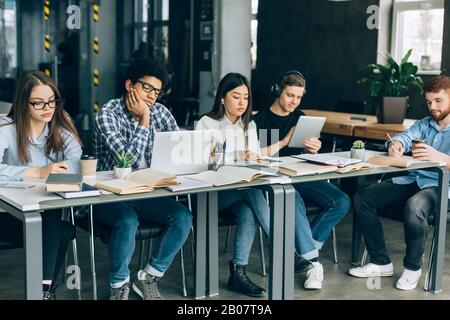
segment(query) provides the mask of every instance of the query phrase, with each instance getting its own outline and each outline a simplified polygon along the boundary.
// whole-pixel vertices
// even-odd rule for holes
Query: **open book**
[[[258,178],[266,176],[278,176],[274,173],[267,172],[244,167],[234,166],[222,166],[216,171],[207,171],[197,174],[185,176],[192,179],[206,182],[214,186],[220,186],[238,183],[250,182]]]
[[[387,156],[386,156],[379,155],[371,157],[367,162],[373,165],[390,166],[406,168],[410,166],[415,163],[419,163],[411,157],[407,156],[400,157],[402,158]]]
[[[337,171],[338,167],[337,166],[323,165],[315,164],[304,162],[296,162],[292,163],[282,163],[278,166],[279,171],[290,176],[299,176],[316,174],[320,174]]]
[[[104,181],[96,183],[95,187],[102,189],[121,195],[150,192],[159,187],[164,187],[177,184],[176,177],[172,175],[152,169],[144,169],[133,172],[124,179],[119,179]]]
[[[340,167],[345,167],[345,166],[357,163],[362,162],[362,160],[333,155],[334,154],[303,154],[299,155],[291,156],[298,159],[306,160],[312,162],[324,164],[328,165],[332,165]]]

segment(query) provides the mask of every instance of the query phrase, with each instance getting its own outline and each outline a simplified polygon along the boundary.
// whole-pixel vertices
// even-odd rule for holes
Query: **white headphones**
[[[224,99],[222,97],[221,101],[223,105],[224,103]]]

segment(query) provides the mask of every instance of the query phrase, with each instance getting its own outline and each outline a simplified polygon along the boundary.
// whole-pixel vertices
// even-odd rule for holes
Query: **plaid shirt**
[[[124,152],[128,155],[135,157],[135,161],[132,166],[135,170],[138,168],[142,158],[144,155],[146,164],[150,167],[152,155],[153,143],[155,132],[168,131],[176,131],[178,128],[176,121],[170,112],[164,105],[157,103],[150,109],[150,128],[139,125],[127,108],[123,98],[110,101],[99,110],[95,118],[94,139],[94,153],[98,160],[98,170],[103,171],[112,170],[115,164],[114,153],[120,153]]]

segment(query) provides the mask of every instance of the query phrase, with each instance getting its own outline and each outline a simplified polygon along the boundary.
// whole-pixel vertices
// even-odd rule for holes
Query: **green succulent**
[[[124,152],[120,152],[122,153],[116,153],[115,152],[114,157],[116,161],[116,166],[120,168],[125,168],[129,167],[134,163],[135,159],[135,157],[129,155]]]
[[[360,140],[357,140],[353,142],[352,148],[355,149],[364,149],[365,147],[365,146],[364,142]]]

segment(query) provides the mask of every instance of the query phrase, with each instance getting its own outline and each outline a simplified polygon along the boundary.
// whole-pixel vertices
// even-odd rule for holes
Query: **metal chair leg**
[[[364,250],[361,260],[361,262],[360,266],[364,266],[366,263],[367,258],[368,254],[367,248],[365,246]]]
[[[260,260],[261,264],[262,274],[265,278],[266,274],[267,276],[265,259],[264,249],[264,245],[263,232],[261,227],[259,225],[258,230],[259,240],[260,256]]]
[[[97,300],[97,282],[96,275],[95,254],[95,244],[94,242],[95,240],[93,222],[93,207],[91,204],[89,207],[89,234],[90,232],[89,238],[90,246],[91,274],[92,272],[93,298],[95,300]]]
[[[145,240],[140,240],[139,243],[139,250],[140,254],[139,255],[138,266],[138,270],[141,270],[143,266],[142,265],[143,260],[144,262],[145,256]]]
[[[80,270],[78,259],[77,242],[75,237],[72,241],[72,247],[74,263],[77,267],[78,270]],[[80,273],[76,276],[80,277],[76,280],[78,280],[79,288],[75,290],[77,290],[77,294],[78,300],[82,300],[81,293],[81,275]],[[70,217],[72,225],[75,226],[74,209],[72,206],[70,209]],[[64,270],[67,270],[67,266],[66,269]],[[67,274],[66,271],[65,274]]]
[[[334,263],[338,263],[337,245],[337,240],[335,227],[333,227],[332,232],[333,249],[334,259]]]
[[[431,280],[431,270],[433,266],[433,259],[435,247],[435,233],[433,233],[433,236],[431,246],[430,253],[427,270],[425,279],[424,288],[425,291],[429,291]]]
[[[188,293],[187,295],[186,278],[185,270],[184,255],[184,251],[183,247],[185,246],[182,246],[180,250],[180,257],[181,267],[182,277],[182,281],[183,297],[187,297]]]

